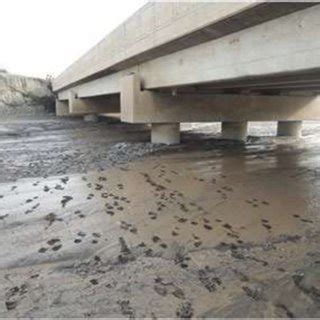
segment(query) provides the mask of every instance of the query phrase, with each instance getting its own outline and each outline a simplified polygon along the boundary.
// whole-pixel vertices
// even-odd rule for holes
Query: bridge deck
[[[260,24],[315,5],[315,3],[178,3],[149,3],[141,9],[66,70],[54,81],[54,90],[59,91],[84,83],[89,83],[93,86],[100,86],[96,80],[104,82],[101,86],[109,88],[102,94],[119,92],[118,80],[120,76],[117,72],[122,71],[126,72],[139,67],[148,88],[168,86],[203,81],[199,79],[186,80],[194,76],[194,72],[189,73],[190,68],[196,68],[202,75],[204,69],[209,70],[214,67],[216,74],[218,68],[225,74],[225,68],[233,68],[232,62],[238,54],[242,59],[236,62],[243,63],[250,59],[260,60],[266,58],[257,56],[259,52],[267,49],[260,45],[267,41],[279,42],[286,33],[298,32],[298,36],[311,36],[304,29],[313,24],[308,22],[309,18],[295,16],[302,30],[293,30],[291,25],[297,21],[284,21],[279,24],[266,24],[265,31]],[[310,12],[312,21],[320,15],[312,13],[313,8]],[[210,65],[203,59],[215,60],[215,65]],[[281,50],[288,50],[287,41]],[[210,74],[205,80],[209,81],[214,80]],[[275,36],[275,27],[277,31],[277,39],[271,39]],[[296,43],[297,38],[287,40]],[[177,67],[182,70],[183,74],[177,72]],[[261,38],[261,31],[266,35]],[[88,96],[97,94],[86,93]],[[313,42],[317,38],[313,35]],[[189,66],[189,71],[184,69]],[[253,51],[249,55],[248,50]],[[253,27],[259,25],[258,29]],[[243,61],[244,56],[248,58]],[[177,79],[178,74],[182,75]]]
[[[301,120],[320,119],[320,113],[318,91],[320,87],[320,5],[314,2],[258,3],[150,3],[145,6],[73,65],[54,81],[54,89],[58,94],[57,110],[60,115],[120,112],[122,121],[136,123],[152,123],[152,142],[176,143],[179,139],[179,122],[222,121],[223,138],[245,139],[248,121],[279,121],[278,134],[301,135]],[[284,121],[292,121],[289,125]]]

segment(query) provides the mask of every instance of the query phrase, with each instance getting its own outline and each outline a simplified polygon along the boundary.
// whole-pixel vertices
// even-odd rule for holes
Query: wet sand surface
[[[0,177],[0,317],[201,317],[320,317],[320,282],[319,217],[320,123],[305,123],[304,136],[300,141],[269,137],[250,137],[246,145],[218,140],[218,128],[216,124],[184,132],[182,145],[168,148],[138,142],[148,140],[148,128],[105,123],[85,124],[77,120],[52,120],[34,123],[34,128],[46,128],[27,134],[21,127],[21,123],[1,124],[2,132],[8,132],[0,137],[1,170]],[[256,135],[271,135],[274,131],[274,124],[254,124],[250,132]],[[46,165],[37,171],[27,165],[37,161]],[[83,161],[72,166],[72,160],[78,161],[79,154]],[[61,159],[67,151],[72,156]],[[12,135],[19,127],[20,135]]]

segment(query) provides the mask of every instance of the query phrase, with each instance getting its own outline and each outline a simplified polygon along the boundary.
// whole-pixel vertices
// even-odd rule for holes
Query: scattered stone
[[[60,242],[60,239],[52,239],[48,241],[47,244],[51,246],[57,243],[58,242]]]
[[[243,286],[242,288],[243,290],[246,294],[248,296],[254,300],[258,301],[260,300],[264,300],[262,291],[262,287],[260,285],[254,284],[250,284],[247,286]]]
[[[6,307],[8,311],[13,310],[17,307],[17,301],[7,301],[5,302],[6,306]]]
[[[92,279],[91,278],[90,283],[94,285],[98,285],[99,283],[97,279]]]
[[[320,262],[319,264],[315,264],[311,266],[298,271],[293,275],[293,280],[296,286],[305,293],[315,299],[320,301]]]
[[[217,287],[221,285],[221,280],[216,276],[210,276],[208,271],[204,269],[201,269],[198,271],[199,279],[206,289],[210,292],[214,292],[217,288]]]
[[[178,308],[176,312],[176,316],[181,319],[191,319],[193,317],[193,313],[194,311],[191,302],[187,301],[183,303],[178,307]]]

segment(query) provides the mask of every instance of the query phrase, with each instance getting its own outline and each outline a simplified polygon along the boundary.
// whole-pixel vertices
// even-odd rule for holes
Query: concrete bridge
[[[102,113],[120,112],[122,121],[132,123],[151,123],[151,141],[170,144],[180,142],[180,122],[222,122],[222,137],[241,140],[246,138],[248,121],[278,121],[278,135],[300,136],[302,120],[320,120],[320,98],[318,94],[320,87],[320,5],[314,2],[260,3],[178,3],[148,3],[55,79],[53,86],[57,96],[57,115],[90,115]]]

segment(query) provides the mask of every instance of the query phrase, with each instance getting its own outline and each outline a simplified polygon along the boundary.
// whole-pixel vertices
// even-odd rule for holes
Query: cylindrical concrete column
[[[278,121],[277,132],[277,136],[282,136],[301,137],[302,133],[302,121]]]
[[[225,121],[227,122],[222,122],[222,132],[221,136],[223,139],[238,140],[245,141],[247,136],[247,121],[238,121],[240,122],[232,121]]]
[[[180,142],[180,123],[153,123],[151,127],[151,142],[154,143],[161,143],[169,145],[175,144],[179,144]]]
[[[84,121],[87,122],[91,122],[95,123],[98,122],[99,119],[97,114],[87,114],[85,115],[84,116]]]

